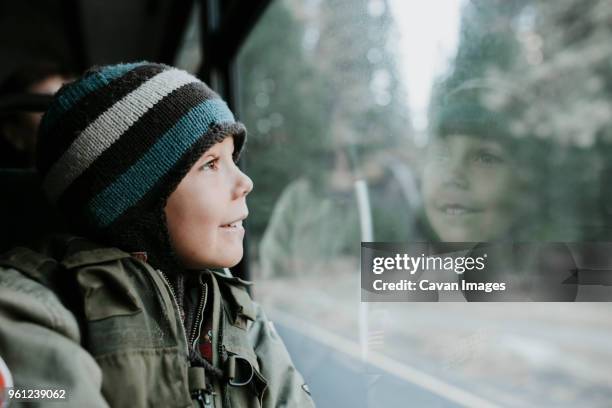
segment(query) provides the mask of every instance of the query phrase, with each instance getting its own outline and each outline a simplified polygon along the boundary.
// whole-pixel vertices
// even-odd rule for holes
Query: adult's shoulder
[[[25,322],[44,327],[59,333],[75,341],[80,343],[80,335],[77,320],[74,313],[62,301],[56,287],[51,284],[51,272],[56,266],[56,261],[28,248],[15,248],[4,254],[0,264],[0,317],[4,317],[14,324],[21,324]]]
[[[66,334],[72,337],[78,337],[75,318],[82,314],[82,304],[79,293],[87,297],[113,288],[118,285],[107,286],[107,282],[129,283],[124,260],[132,259],[130,254],[117,248],[104,245],[84,237],[64,234],[58,234],[45,237],[31,247],[14,247],[0,255],[0,288],[3,300],[0,305],[4,312],[18,313],[40,324],[46,325],[53,329],[68,327]]]
[[[73,406],[89,406],[104,407],[108,405],[100,395],[102,379],[101,371],[93,358],[81,345],[81,332],[77,317],[79,313],[67,305],[53,284],[52,274],[58,267],[58,261],[47,254],[25,247],[16,247],[2,255],[3,261],[0,265],[0,353],[11,371],[16,385],[25,388],[40,388],[51,383],[56,384],[56,388],[69,390]]]

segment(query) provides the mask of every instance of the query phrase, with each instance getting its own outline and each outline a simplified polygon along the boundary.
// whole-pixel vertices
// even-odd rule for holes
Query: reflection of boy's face
[[[248,214],[246,195],[253,189],[253,182],[235,164],[232,156],[234,148],[232,137],[226,137],[223,141],[214,145],[195,163],[168,199],[165,211],[169,233],[175,250],[186,267],[196,269],[208,267],[230,267],[236,265],[243,256],[243,243],[244,231],[242,221]],[[227,225],[233,223],[232,227]]]
[[[434,231],[442,241],[486,241],[497,238],[510,228],[517,214],[512,203],[517,189],[511,156],[502,143],[463,135],[452,135],[437,140],[429,147],[423,175],[423,195],[426,215]]]

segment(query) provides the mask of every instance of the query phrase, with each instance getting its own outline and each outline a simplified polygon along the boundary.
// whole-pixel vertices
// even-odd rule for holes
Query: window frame
[[[238,96],[239,80],[237,73],[236,58],[242,46],[245,42],[272,0],[253,0],[246,2],[238,0],[225,1],[217,0],[202,0],[200,20],[201,24],[201,53],[203,59],[198,70],[198,77],[205,81],[223,97],[230,109],[239,117],[240,117]],[[249,241],[247,228],[244,240],[244,255],[240,262],[231,269],[233,275],[245,279],[249,279],[251,275],[249,267],[248,251]],[[239,168],[245,168],[245,161],[243,157],[239,162]]]

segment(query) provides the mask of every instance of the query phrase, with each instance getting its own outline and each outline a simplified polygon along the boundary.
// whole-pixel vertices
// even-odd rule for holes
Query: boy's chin
[[[243,252],[241,250],[240,253],[233,256],[229,256],[217,259],[210,264],[205,267],[214,268],[230,268],[236,266],[241,260],[243,256]]]
[[[233,261],[225,264],[226,265],[220,266],[223,268],[231,268],[237,265],[239,265],[238,264],[242,258],[242,256],[236,260]]]
[[[192,259],[188,261],[184,261],[184,265],[189,269],[193,269],[197,270],[201,269],[212,268],[218,269],[223,268],[230,268],[236,266],[241,260],[243,256],[243,251],[240,251],[235,254],[228,254],[222,257],[216,257],[212,259]]]

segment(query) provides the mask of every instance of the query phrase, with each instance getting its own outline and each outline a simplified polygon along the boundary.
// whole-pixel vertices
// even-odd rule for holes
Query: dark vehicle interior
[[[0,79],[12,71],[37,60],[58,60],[72,72],[81,72],[89,67],[119,61],[146,60],[174,65],[183,42],[189,19],[194,18],[201,20],[201,58],[198,62],[197,76],[213,84],[233,110],[236,98],[234,89],[236,78],[234,62],[241,46],[270,1],[252,1],[245,4],[238,1],[203,1],[195,12],[196,1],[148,1],[112,2],[111,3],[70,1],[3,2],[0,12],[2,60],[6,62],[0,69]],[[62,226],[57,216],[43,198],[37,186],[38,181],[34,171],[3,168],[0,174],[3,196],[0,209],[2,215],[0,249],[6,250],[14,246],[27,244],[47,232],[61,230]],[[0,112],[44,112],[51,98],[47,96],[24,93],[3,95],[0,99]],[[232,272],[237,276],[248,277],[246,257]]]

